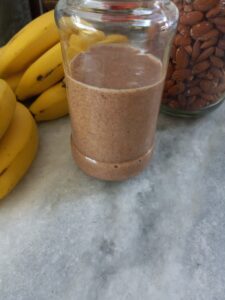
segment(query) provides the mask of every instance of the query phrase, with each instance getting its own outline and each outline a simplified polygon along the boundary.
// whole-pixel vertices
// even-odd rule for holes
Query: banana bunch
[[[64,81],[61,81],[61,82],[48,89],[39,96],[33,103],[30,107],[30,110],[37,122],[38,121],[44,121],[53,120],[57,118],[63,117],[64,115],[68,114],[68,107],[66,99],[66,87]]]
[[[15,96],[7,83],[0,79],[0,115],[0,128],[1,132],[0,147],[0,199],[2,199],[12,190],[25,174],[29,168],[36,154],[38,146],[38,133],[36,123],[28,109],[23,105],[16,101]]]
[[[35,116],[36,120],[48,120],[57,118],[68,114],[68,108],[67,99],[65,91],[65,87],[58,94],[59,86],[59,82],[63,80],[64,76],[61,48],[59,41],[59,37],[58,30],[55,23],[54,16],[54,11],[49,11],[31,22],[16,34],[5,46],[0,49],[0,78],[4,79],[15,93],[18,100],[23,101],[32,98],[38,98],[33,102],[34,107],[38,107],[39,111],[42,112],[41,117]],[[0,125],[0,135],[1,133],[1,123]],[[49,114],[50,119],[47,118]],[[41,102],[39,99],[41,96]],[[61,112],[59,112],[61,107]]]
[[[4,76],[8,76],[19,72],[24,70],[47,50],[57,43],[59,39],[58,31],[55,24],[54,19],[54,12],[52,11],[45,14],[31,22],[27,25],[21,30],[2,48],[1,55],[0,73],[0,77]]]
[[[12,120],[16,106],[16,98],[13,92],[5,81],[0,79],[0,139],[2,138],[9,126]]]
[[[44,121],[56,119],[68,114],[68,106],[65,85],[62,81],[64,77],[63,62],[61,47],[59,41],[59,36],[54,17],[54,11],[49,11],[31,22],[16,34],[5,46],[0,49],[0,78],[4,79],[15,93],[18,100],[23,101],[36,98],[30,108],[37,121]],[[67,42],[63,42],[63,52],[67,62],[71,61],[76,55],[87,50],[94,44],[119,43],[127,41],[127,37],[119,34],[111,34],[107,35],[103,32],[94,28],[91,24],[85,21],[81,21],[80,29],[75,25],[70,17],[63,17],[64,26],[67,30]]]

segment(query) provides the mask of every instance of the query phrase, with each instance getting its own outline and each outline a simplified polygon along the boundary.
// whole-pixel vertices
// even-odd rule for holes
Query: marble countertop
[[[70,126],[67,118],[40,125],[40,150],[36,160],[26,177],[8,197],[0,203],[0,300],[178,300],[225,300],[225,104],[206,117],[194,120],[184,120],[161,116],[159,120],[155,153],[149,167],[139,176],[123,183],[110,183],[98,181],[83,174],[73,162],[70,152],[69,142]]]

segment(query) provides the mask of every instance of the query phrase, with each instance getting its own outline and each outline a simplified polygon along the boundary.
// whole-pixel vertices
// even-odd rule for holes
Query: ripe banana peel
[[[64,72],[62,62],[62,56],[60,43],[58,43],[45,53],[38,59],[26,70],[21,79],[16,89],[16,94],[19,100],[24,100],[30,97],[40,94],[63,78]]]
[[[22,72],[16,73],[12,75],[9,77],[5,78],[5,80],[9,85],[14,92],[15,92],[16,89],[24,73],[23,70]]]
[[[5,77],[23,70],[26,68],[48,49],[54,45],[59,41],[59,36],[56,24],[54,18],[54,10],[44,14],[31,22],[27,25],[14,36],[4,47],[0,53],[0,77]]]
[[[120,34],[110,34],[108,35],[107,35],[105,39],[99,42],[101,44],[116,43],[120,43],[127,42],[128,40],[127,36]]]
[[[76,55],[87,50],[93,45],[102,40],[105,39],[105,34],[101,31],[92,29],[94,30],[90,31],[92,30],[87,30],[81,31],[76,34],[75,33],[71,34],[69,41],[69,45],[67,55],[68,53],[68,58],[71,59]]]
[[[86,30],[82,31],[78,34],[72,34],[69,42],[71,46],[76,47],[80,50],[83,51],[87,49],[92,45],[96,43],[105,39],[105,34],[101,31],[97,31],[99,30],[91,31]]]
[[[63,81],[50,88],[40,95],[33,103],[30,107],[30,110],[34,116],[37,122],[38,121],[44,121],[53,120],[64,116],[68,114],[68,105],[66,92],[66,88],[64,83]]]
[[[94,30],[90,31],[92,30],[85,30],[81,31],[76,34],[76,33],[71,34],[69,41],[69,43],[67,53],[69,60],[71,59],[76,55],[87,50],[92,46],[96,44],[120,43],[127,42],[128,38],[124,35],[118,34],[110,34],[106,36],[102,31],[92,29]]]
[[[38,133],[36,124],[33,118],[25,106],[17,102],[17,103],[13,119],[10,126],[6,132],[4,136],[0,142],[0,199],[3,199],[16,185],[22,178],[27,171],[35,157],[37,151],[38,145]]]
[[[1,47],[0,48],[0,56],[3,51],[4,47],[5,46],[3,46]]]
[[[13,117],[16,106],[16,98],[13,92],[8,84],[4,80],[0,79],[0,140],[4,134],[9,126],[11,121]]]

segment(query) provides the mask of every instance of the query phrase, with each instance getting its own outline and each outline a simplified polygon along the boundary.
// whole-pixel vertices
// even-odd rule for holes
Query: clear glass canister
[[[151,156],[154,142],[154,136],[168,62],[171,42],[176,30],[178,15],[178,10],[173,3],[165,1],[138,1],[60,0],[57,6],[56,13],[57,24],[60,30],[61,39],[72,130],[71,142],[74,159],[82,170],[88,174],[104,180],[122,180],[137,174],[145,167]]]
[[[225,4],[224,0],[174,0],[179,10],[180,14],[179,22],[176,35],[173,42],[163,97],[162,111],[175,115],[186,116],[200,115],[209,112],[218,106],[225,99]]]

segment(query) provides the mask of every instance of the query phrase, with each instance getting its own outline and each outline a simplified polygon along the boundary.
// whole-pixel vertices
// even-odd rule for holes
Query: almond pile
[[[224,0],[206,0],[184,1],[174,0],[180,12],[180,16],[178,28],[172,47],[163,97],[163,104],[173,109],[178,109],[186,111],[197,111],[219,101],[221,97],[225,92],[225,5]]]

